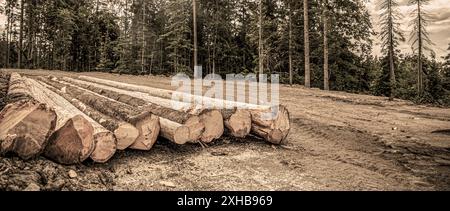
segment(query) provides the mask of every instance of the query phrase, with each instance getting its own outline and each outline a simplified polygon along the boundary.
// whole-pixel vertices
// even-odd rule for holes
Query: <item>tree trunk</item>
[[[24,0],[21,0],[20,20],[19,38],[19,42],[18,59],[18,65],[17,65],[20,70],[22,62],[23,42],[23,32],[24,14]]]
[[[290,130],[290,116],[288,110],[283,106],[279,106],[278,112],[274,119],[268,120],[264,118],[264,113],[272,112],[269,110],[264,111],[258,110],[254,110],[250,113],[252,113],[252,133],[258,136],[271,143],[276,144],[284,144],[288,141],[286,140]]]
[[[27,160],[40,155],[48,144],[48,139],[55,128],[56,118],[55,112],[44,104],[32,100],[27,101],[20,101],[9,104],[0,112],[0,154],[12,153],[16,154],[22,159]]]
[[[135,143],[139,135],[139,130],[135,127],[127,122],[121,121],[109,116],[105,115],[102,113],[85,104],[71,95],[72,94],[67,92],[66,86],[59,83],[43,77],[38,77],[39,80],[49,85],[49,89],[57,93],[63,97],[70,102],[81,111],[99,123],[114,134],[116,138],[120,149],[122,150],[130,143]]]
[[[423,49],[422,36],[422,22],[421,5],[421,1],[417,1],[418,23],[418,52],[418,90],[419,96],[422,96],[424,91],[423,84],[423,73],[422,54]]]
[[[47,83],[60,90],[64,90],[70,97],[74,98],[87,106],[91,107],[96,113],[110,119],[110,124],[116,125],[111,128],[117,136],[117,149],[122,150],[130,147],[134,144],[141,146],[142,144],[148,147],[142,148],[142,150],[149,150],[156,141],[160,129],[154,124],[158,125],[149,113],[143,113],[125,105],[92,93],[86,92],[80,89],[65,83],[56,81],[56,79],[52,80],[46,80]],[[117,118],[122,121],[112,120],[111,116],[117,117]],[[127,122],[135,126],[134,127],[130,125],[122,122]],[[114,127],[118,127],[115,130]]]
[[[259,5],[259,74],[264,74],[264,66],[263,61],[264,63],[263,52],[263,29],[262,12],[262,0],[260,0]]]
[[[324,40],[324,90],[328,91],[330,90],[329,83],[329,57],[328,38],[328,0],[324,0],[324,9],[323,22],[324,32],[323,36]]]
[[[154,114],[160,117],[166,118],[170,120],[189,127],[191,133],[188,142],[195,142],[200,139],[204,142],[208,143],[220,137],[223,133],[223,123],[207,124],[205,123],[216,120],[218,118],[222,118],[220,113],[215,111],[206,111],[197,115],[190,114],[185,112],[172,109],[172,101],[168,99],[154,97],[141,92],[133,92],[106,86],[99,84],[67,78],[63,78],[63,80],[107,97],[132,106],[139,107],[143,110],[152,112]],[[199,121],[202,123],[194,123]],[[201,118],[198,120],[195,118]]]
[[[184,111],[173,110],[173,101],[168,99],[160,98],[151,96],[145,93],[128,91],[90,82],[86,82],[72,79],[64,78],[64,80],[103,95],[118,101],[129,104],[133,106],[144,107],[144,109],[149,111],[158,116],[167,118],[178,123],[185,125],[187,121],[191,118],[199,117],[204,126],[204,131],[200,138],[201,142],[209,143],[216,139],[220,138],[223,134],[224,130],[223,119],[221,112],[214,110],[207,110],[203,109],[199,112],[189,114]],[[148,90],[153,93],[157,92],[161,95],[168,96],[170,93],[163,90],[152,90],[150,87]],[[193,125],[189,125],[191,131],[200,131],[203,127],[198,128],[201,125],[195,124]],[[195,135],[191,134],[191,138],[190,142],[194,142],[198,140],[195,136],[197,132],[193,132]],[[127,85],[119,83],[109,83],[109,85],[115,84],[126,87]],[[133,86],[134,88],[144,90],[145,88],[138,86]],[[173,113],[169,117],[165,117],[166,113]],[[237,131],[240,129],[235,129],[232,131]],[[191,108],[191,104],[183,103],[189,105]]]
[[[59,163],[66,164],[74,164],[82,162],[90,157],[93,159],[101,159],[95,162],[106,162],[103,157],[106,150],[113,153],[116,141],[112,133],[79,110],[62,97],[48,89],[43,84],[31,79],[26,79],[27,85],[33,88],[32,91],[37,98],[44,102],[49,106],[55,109],[57,115],[56,132],[52,134],[49,144],[45,151],[45,156]],[[107,155],[107,157],[111,157],[111,155]]]
[[[310,62],[310,53],[309,30],[309,24],[308,5],[308,0],[303,0],[304,12],[304,35],[305,61],[305,86],[306,88],[310,88],[311,86],[311,81]]]
[[[108,92],[105,90],[112,90],[124,94],[132,95],[136,98],[140,98],[141,100],[146,97],[151,101],[159,101],[159,103],[164,102],[164,105],[171,105],[171,99],[174,94],[178,94],[182,97],[186,97],[191,98],[191,102],[194,102],[194,106],[190,104],[182,105],[189,108],[182,111],[184,112],[188,112],[194,115],[198,115],[203,111],[207,110],[204,106],[203,101],[207,101],[216,105],[223,105],[224,108],[230,108],[220,110],[222,114],[225,125],[232,136],[242,138],[246,137],[250,133],[251,125],[251,119],[249,110],[269,110],[271,106],[262,106],[243,103],[205,97],[183,93],[179,93],[175,91],[160,89],[151,87],[134,85],[108,80],[84,76],[78,77],[84,81],[69,79],[67,81],[91,90],[93,90],[97,87],[100,87],[104,90],[97,90],[96,92],[101,93]],[[138,93],[138,92],[156,96],[161,98],[150,97]],[[128,103],[133,102],[129,99],[126,99]],[[116,98],[114,94],[110,94],[111,97]],[[236,107],[241,109],[233,109]],[[205,127],[209,127],[206,123]],[[124,91],[126,90],[131,91],[131,92]]]
[[[392,2],[389,2],[388,8],[389,12],[389,57],[390,77],[390,97],[389,95],[390,100],[394,100],[395,89],[396,83],[394,65],[394,30],[392,8]]]
[[[7,17],[6,34],[6,68],[9,68],[10,50],[10,32],[11,34],[10,29],[10,14],[7,14],[7,15],[6,19]]]
[[[145,10],[146,12],[145,4],[145,0],[143,1],[143,5],[142,11],[143,9],[142,30],[142,59],[141,64],[142,70],[141,70],[143,75],[145,72],[145,60],[144,62],[145,56],[145,42],[146,44],[145,37]]]
[[[178,94],[183,95],[187,95],[194,102],[196,109],[190,111],[191,114],[203,116],[200,114],[205,110],[203,102],[204,100],[217,105],[223,105],[224,108],[240,108],[238,109],[227,109],[221,110],[223,120],[229,131],[234,131],[233,135],[237,137],[244,137],[250,133],[251,125],[257,124],[253,133],[273,143],[283,143],[290,129],[289,118],[289,114],[283,106],[280,106],[280,112],[276,119],[271,121],[263,121],[261,114],[271,112],[271,106],[266,106],[256,105],[211,98],[181,93]],[[168,98],[177,92],[149,87],[133,85],[107,80],[83,76],[79,78],[92,82],[63,78],[70,82],[79,85],[83,85],[90,90],[95,90],[91,87],[97,87],[96,92],[105,94],[109,97],[138,106],[145,105],[145,101],[159,103],[165,100],[161,98],[150,98],[146,93],[156,94],[162,97]],[[204,120],[205,131],[213,131],[220,132],[220,126],[216,120],[220,116],[216,113],[211,117],[213,125]],[[118,98],[119,93],[123,95],[133,96],[131,99],[126,97]],[[121,87],[119,89],[112,87]],[[170,101],[166,104],[171,104]],[[100,84],[107,84],[108,86]],[[258,123],[265,122],[262,124]]]
[[[194,76],[197,77],[199,76],[197,71],[198,61],[198,47],[197,22],[197,5],[196,0],[193,0],[193,27],[194,51],[193,61],[194,65]]]
[[[27,85],[24,79],[19,75],[15,73],[12,73],[10,79],[10,85],[7,98],[9,104],[0,112],[0,153],[14,153],[23,159],[27,160],[40,155],[48,144],[48,139],[55,129],[57,116],[54,110],[45,105],[45,102],[37,100],[31,90],[31,87]]]
[[[292,87],[293,83],[293,75],[292,52],[292,6],[290,2],[289,5],[289,78],[290,84]]]

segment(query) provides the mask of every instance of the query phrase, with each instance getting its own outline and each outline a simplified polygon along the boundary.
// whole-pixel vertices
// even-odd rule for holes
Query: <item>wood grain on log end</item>
[[[108,131],[109,132],[104,132],[98,133],[94,135],[95,145],[95,146],[94,150],[90,156],[90,157],[94,162],[99,163],[104,163],[111,159],[115,153],[117,148],[117,144],[116,139],[113,133]]]
[[[123,123],[119,125],[119,126],[114,132],[115,135],[117,140],[117,149],[119,150],[123,150],[127,148],[131,145],[136,142],[136,141],[139,136],[139,130],[134,126],[130,124],[126,123]]]
[[[141,150],[150,150],[156,142],[160,131],[160,126],[159,117],[158,117],[154,115],[151,115],[147,117],[136,123],[136,128],[137,128],[139,132],[139,136],[130,148],[132,149]]]
[[[59,163],[68,165],[73,164],[81,163],[89,157],[93,151],[95,146],[93,134],[94,129],[90,123],[90,122],[80,115],[78,115],[71,118],[58,130],[54,132],[50,138],[49,143],[45,151],[45,156]]]
[[[227,119],[225,119],[224,123],[226,127],[233,137],[241,138],[245,138],[246,136],[250,134],[252,121],[251,118],[251,114],[249,111],[245,110],[235,110],[237,111],[233,114]]]
[[[212,110],[210,111],[206,111],[201,114],[200,115],[200,119],[203,124],[204,124],[205,128],[201,138],[201,141],[205,143],[210,143],[214,140],[219,138],[223,135],[224,131],[224,126],[222,113],[216,110]]]
[[[56,122],[56,114],[53,109],[48,108],[45,104],[41,104],[34,101],[19,101],[5,107],[0,114],[0,142],[1,140],[0,151],[2,154],[7,153],[12,153],[16,154],[22,159],[27,160],[35,157],[41,154],[45,148],[49,137],[55,128]]]
[[[184,125],[189,128],[189,142],[191,143],[195,143],[199,141],[205,129],[205,125],[201,121],[200,117],[196,116],[193,116],[187,120]]]

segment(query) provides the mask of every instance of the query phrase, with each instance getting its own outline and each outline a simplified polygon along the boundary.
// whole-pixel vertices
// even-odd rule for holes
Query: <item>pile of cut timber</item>
[[[25,160],[33,158],[40,155],[45,150],[50,136],[54,131],[56,123],[56,112],[48,106],[45,102],[39,100],[37,96],[33,96],[31,89],[25,84],[25,80],[17,74],[10,74],[9,88],[6,97],[7,106],[0,112],[0,154],[6,154],[10,153],[15,154]]]
[[[117,150],[133,149],[149,151],[156,142],[158,137],[162,137],[176,144],[199,143],[206,144],[218,139],[224,134],[239,138],[244,138],[251,134],[274,144],[285,144],[290,128],[289,112],[281,105],[275,119],[265,120],[263,115],[273,111],[271,107],[248,104],[204,97],[144,86],[140,86],[83,76],[76,78],[63,78],[35,76],[27,78],[16,73],[6,74],[1,73],[0,78],[0,103],[7,104],[0,114],[0,154],[15,154],[24,159],[29,159],[42,155],[59,163],[66,164],[74,164],[82,162],[89,158],[95,162],[104,163],[111,159]],[[193,105],[177,101],[180,109],[174,109],[172,94],[192,98]],[[209,103],[227,105],[229,109],[209,109],[203,105],[205,101]]]
[[[206,97],[183,93],[178,93],[174,91],[161,89],[145,86],[141,86],[129,84],[108,80],[85,76],[80,76],[78,79],[64,78],[67,82],[92,90],[97,90],[98,93],[112,93],[108,95],[114,95],[121,94],[126,95],[152,103],[156,103],[168,107],[172,105],[171,99],[174,94],[183,98],[190,98],[194,104],[180,107],[189,108],[182,111],[187,112],[194,115],[202,113],[206,110],[204,105],[210,104],[219,105],[224,108],[235,108],[233,109],[224,109],[219,111],[222,115],[225,127],[227,128],[229,133],[233,136],[241,138],[245,137],[251,133],[264,139],[274,144],[281,144],[285,143],[288,134],[290,130],[290,120],[289,113],[285,107],[280,105],[275,118],[270,120],[266,120],[265,114],[273,112],[271,106],[250,104]]]

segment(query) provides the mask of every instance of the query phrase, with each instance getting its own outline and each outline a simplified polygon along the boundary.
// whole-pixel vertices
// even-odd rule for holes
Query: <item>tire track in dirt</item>
[[[306,119],[299,119],[297,118],[292,121],[302,135],[305,140],[299,143],[313,155],[318,157],[356,166],[365,169],[375,172],[384,176],[387,180],[382,182],[390,180],[396,182],[391,185],[397,189],[430,190],[428,189],[449,190],[449,185],[444,181],[449,181],[449,171],[444,168],[435,168],[438,164],[432,159],[426,160],[411,153],[412,150],[418,153],[424,153],[428,156],[440,158],[445,165],[448,151],[435,147],[420,145],[416,147],[409,145],[407,147],[395,146],[396,150],[392,150],[393,146],[387,146],[380,137],[355,129],[348,127],[326,125]],[[417,162],[418,160],[422,163]]]

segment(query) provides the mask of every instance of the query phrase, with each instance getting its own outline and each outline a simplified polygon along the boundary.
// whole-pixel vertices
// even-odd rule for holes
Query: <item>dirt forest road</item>
[[[287,146],[273,146],[255,138],[240,140],[224,138],[205,148],[198,145],[176,146],[161,139],[150,152],[131,151],[119,152],[108,164],[94,164],[89,162],[78,166],[61,166],[41,158],[26,163],[16,158],[0,158],[0,189],[11,190],[36,189],[47,190],[239,190],[450,190],[450,109],[414,105],[407,101],[397,100],[390,102],[385,98],[336,92],[327,92],[296,87],[281,86],[281,102],[286,105],[291,114],[292,127]],[[86,75],[128,83],[170,89],[170,78],[140,76],[123,76],[101,73],[86,73],[80,74],[52,71],[23,71],[24,74],[66,76]],[[67,173],[72,170],[77,173],[76,177],[70,178]]]

